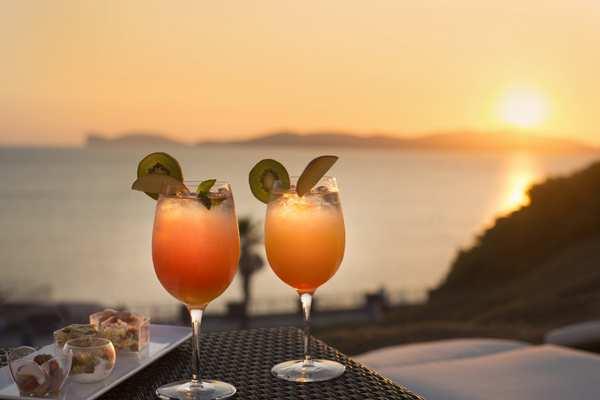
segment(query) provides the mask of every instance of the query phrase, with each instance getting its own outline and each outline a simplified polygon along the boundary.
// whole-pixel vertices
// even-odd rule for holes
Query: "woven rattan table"
[[[295,384],[272,377],[270,370],[273,365],[282,361],[302,357],[302,332],[295,328],[282,328],[243,330],[203,334],[201,340],[201,360],[203,377],[218,379],[231,383],[237,388],[238,392],[234,399],[333,399],[338,400],[351,399],[355,400],[374,399],[380,400],[389,399],[415,400],[423,398],[395,384],[351,359],[319,340],[311,340],[313,356],[334,359],[346,365],[347,369],[344,375],[332,381],[319,383]],[[100,400],[137,400],[156,399],[155,390],[159,385],[190,377],[191,345],[188,341],[102,396]]]

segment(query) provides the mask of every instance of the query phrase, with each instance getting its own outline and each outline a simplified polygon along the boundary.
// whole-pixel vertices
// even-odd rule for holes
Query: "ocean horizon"
[[[338,179],[347,237],[344,261],[336,275],[316,293],[320,304],[342,306],[360,302],[364,293],[385,288],[392,297],[417,301],[443,279],[457,251],[473,242],[474,238],[498,216],[509,213],[527,202],[524,193],[529,185],[554,175],[570,173],[591,163],[597,156],[590,154],[479,153],[413,150],[399,151],[321,148],[249,147],[232,145],[212,147],[170,147],[166,150],[180,161],[186,179],[215,178],[231,182],[238,216],[250,216],[262,226],[266,206],[252,197],[248,184],[248,171],[261,158],[274,158],[282,162],[293,176],[299,174],[308,161],[320,154],[336,154],[341,158],[329,173]],[[4,228],[0,233],[0,250],[3,255],[3,278],[0,289],[10,301],[96,302],[108,305],[122,305],[134,308],[178,304],[163,289],[155,276],[151,258],[151,240],[155,201],[140,193],[130,190],[138,162],[149,149],[64,147],[0,147],[0,175],[3,179],[0,215]],[[254,313],[295,308],[296,295],[266,266],[255,275],[253,282]],[[209,307],[209,311],[223,311],[227,303],[241,299],[240,284],[236,278],[228,290]]]

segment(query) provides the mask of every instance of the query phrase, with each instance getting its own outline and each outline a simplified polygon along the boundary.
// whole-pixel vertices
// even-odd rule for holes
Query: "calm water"
[[[154,202],[144,195],[130,190],[138,160],[149,151],[72,149],[0,149],[0,246],[2,276],[0,287],[15,299],[33,298],[63,301],[98,301],[109,304],[123,304],[134,307],[150,304],[175,304],[174,300],[162,289],[154,274],[150,249]],[[433,152],[410,152],[334,150],[341,157],[331,173],[338,177],[347,229],[347,243],[345,259],[337,275],[319,291],[323,303],[333,299],[356,302],[359,293],[384,286],[393,293],[405,290],[414,295],[436,285],[443,277],[457,249],[470,243],[475,235],[499,213],[507,212],[525,201],[523,193],[528,184],[551,174],[570,172],[591,162],[592,156],[536,156],[524,154],[484,155]],[[247,182],[247,173],[257,160],[266,157],[282,160],[292,174],[298,174],[309,160],[318,154],[331,153],[332,149],[305,149],[216,147],[210,148],[168,150],[181,162],[186,178],[218,178],[232,182],[238,215],[253,215],[262,223],[266,207],[251,196]],[[279,281],[268,267],[256,274],[254,285],[257,310],[267,310],[271,304],[294,306],[292,290]],[[210,309],[222,309],[227,302],[241,297],[239,282],[235,281],[231,287]]]

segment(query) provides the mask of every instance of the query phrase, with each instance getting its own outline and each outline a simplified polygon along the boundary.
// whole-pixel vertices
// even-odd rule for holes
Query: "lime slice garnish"
[[[139,163],[137,170],[137,177],[140,178],[149,175],[159,175],[168,176],[173,178],[180,182],[183,182],[183,176],[181,168],[177,160],[168,154],[163,152],[157,152],[146,155]],[[156,200],[161,187],[159,187],[159,191],[155,192],[145,192],[151,197]]]
[[[302,196],[310,191],[333,165],[338,160],[338,156],[328,155],[321,156],[314,159],[308,164],[299,178],[297,184],[296,189],[298,196]]]
[[[279,187],[284,190],[289,189],[290,183],[289,174],[283,165],[276,160],[268,159],[263,159],[256,164],[249,173],[249,185],[254,196],[263,203],[268,203],[270,199],[272,190],[276,182],[279,182]]]

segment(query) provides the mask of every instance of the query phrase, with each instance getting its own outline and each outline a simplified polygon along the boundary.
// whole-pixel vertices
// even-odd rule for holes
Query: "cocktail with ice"
[[[295,183],[292,177],[292,187],[287,190],[273,189],[273,199],[268,203],[265,225],[265,245],[268,259],[272,269],[280,279],[298,291],[312,293],[334,275],[340,265],[344,254],[345,240],[344,221],[335,179],[326,176],[318,183],[316,188],[303,196],[298,196],[295,190]]]
[[[178,162],[166,153],[153,153],[143,158],[138,167],[138,178],[133,185],[133,189],[142,191],[158,201],[156,205],[152,244],[152,257],[156,274],[163,287],[173,296],[186,305],[190,313],[192,328],[192,379],[165,384],[155,391],[161,399],[209,400],[224,399],[234,395],[237,391],[233,385],[216,380],[200,379],[199,337],[202,315],[206,306],[226,290],[236,273],[240,252],[240,243],[237,220],[231,188],[229,184],[211,179],[200,181],[183,181],[183,175]]]
[[[209,200],[215,204],[208,210],[195,193],[161,195],[156,207],[153,237],[152,254],[156,274],[162,285],[169,293],[189,307],[201,309],[221,294],[230,284],[236,272],[240,249],[237,221],[232,195],[228,185],[224,183],[215,183],[213,192],[208,194]],[[186,187],[195,188],[200,182],[186,182]]]
[[[323,176],[338,158],[334,156],[321,156],[310,162],[300,177],[290,179],[285,167],[275,160],[266,159],[257,163],[250,173],[250,183],[253,195],[267,204],[265,224],[265,244],[267,256],[272,269],[281,280],[296,290],[300,297],[304,318],[304,359],[287,361],[276,365],[270,371],[279,378],[294,382],[311,382],[324,381],[336,378],[344,373],[345,367],[341,364],[331,360],[321,359],[313,359],[310,354],[310,313],[313,293],[336,273],[342,261],[345,247],[345,229],[338,188],[335,178]]]
[[[201,196],[193,188],[199,186],[201,182],[186,182],[183,187],[177,185],[171,186],[167,185],[164,191],[159,197],[156,207],[152,245],[152,255],[156,274],[163,287],[172,295],[187,306],[191,317],[193,333],[193,345],[192,380],[168,384],[159,388],[156,393],[162,398],[173,399],[219,399],[226,398],[234,394],[236,390],[233,386],[225,382],[210,380],[200,380],[199,355],[199,337],[202,314],[208,303],[220,295],[230,284],[236,272],[240,253],[240,242],[237,221],[231,189],[227,183],[213,182],[212,187]]]

